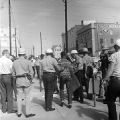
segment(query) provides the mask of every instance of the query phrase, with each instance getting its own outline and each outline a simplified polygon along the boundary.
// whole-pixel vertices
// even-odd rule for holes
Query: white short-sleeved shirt
[[[58,66],[58,63],[56,59],[51,57],[52,56],[47,56],[47,57],[42,60],[41,59],[41,63],[43,70],[43,72],[55,72],[56,71],[55,68],[56,67]]]
[[[113,70],[112,76],[120,77],[120,51],[117,52],[114,53],[114,55],[113,53],[109,59],[109,61],[114,63],[115,64]]]
[[[12,72],[12,68],[13,62],[8,58],[4,56],[3,55],[0,59],[0,74],[11,74]]]

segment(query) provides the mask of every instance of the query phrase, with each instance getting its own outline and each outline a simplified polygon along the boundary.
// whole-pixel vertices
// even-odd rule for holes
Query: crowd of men
[[[66,85],[67,96],[68,103],[67,105],[69,109],[72,108],[72,102],[73,100],[83,103],[85,97],[84,93],[85,91],[88,99],[92,99],[93,95],[90,84],[91,81],[95,79],[99,80],[98,93],[95,93],[100,97],[105,98],[103,102],[107,104],[108,106],[109,120],[117,120],[116,109],[115,104],[116,98],[120,96],[120,86],[119,88],[120,80],[120,55],[119,49],[120,51],[120,39],[117,39],[114,46],[116,52],[112,54],[108,54],[108,48],[103,48],[103,49],[100,55],[100,59],[94,59],[89,55],[90,53],[86,47],[78,51],[73,49],[70,53],[61,52],[61,59],[55,59],[53,55],[53,49],[47,49],[45,54],[35,58],[32,56],[28,58],[26,57],[26,53],[24,48],[20,48],[18,54],[19,57],[15,60],[11,59],[10,55],[8,50],[3,50],[2,55],[0,59],[0,85],[1,101],[2,107],[1,109],[3,113],[17,113],[17,117],[21,117],[22,113],[22,106],[23,94],[24,96],[26,108],[25,114],[26,118],[35,116],[35,114],[31,113],[30,108],[31,103],[30,102],[30,94],[31,88],[33,81],[36,72],[38,78],[40,82],[40,93],[43,87],[44,88],[45,94],[45,111],[53,111],[56,109],[52,107],[53,95],[56,91],[60,96],[60,106],[63,107],[65,98],[64,94],[64,86]],[[17,110],[13,110],[13,94],[17,102]],[[85,90],[83,89],[85,85]]]

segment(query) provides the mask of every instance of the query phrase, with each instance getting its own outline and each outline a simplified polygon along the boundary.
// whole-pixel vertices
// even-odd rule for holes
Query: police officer
[[[72,58],[76,61],[73,62],[76,64],[75,76],[76,75],[79,81],[80,85],[80,87],[76,90],[74,92],[74,96],[73,100],[78,101],[81,103],[83,103],[83,88],[82,84],[83,74],[83,60],[79,55],[78,57],[78,53],[77,50],[72,50],[71,53]]]
[[[31,62],[26,59],[25,60],[25,55],[26,53],[24,48],[20,48],[18,52],[19,52],[18,55],[19,55],[19,59],[14,61],[13,66],[13,76],[16,76],[16,85],[17,97],[17,101],[18,115],[17,113],[18,117],[21,117],[22,113],[22,104],[23,94],[25,97],[26,113],[26,116],[25,114],[26,118],[27,118],[35,116],[35,114],[30,113],[30,96],[31,84],[31,80],[33,76],[33,72]],[[29,75],[29,79],[28,77]]]
[[[117,120],[116,106],[115,104],[116,98],[120,96],[120,39],[117,39],[114,46],[116,52],[113,54],[111,56],[109,60],[110,62],[110,66],[109,64],[108,70],[105,76],[104,81],[109,83],[107,90],[107,96],[106,96],[108,108],[109,120]]]
[[[92,97],[89,93],[89,89],[93,89],[91,88],[89,88],[89,84],[90,80],[93,76],[93,68],[94,62],[92,57],[90,55],[89,57],[89,52],[87,48],[84,48],[82,49],[83,55],[84,69],[85,73],[86,81],[85,79],[85,84],[87,95],[87,96],[90,100]]]
[[[46,56],[42,61],[41,59],[41,63],[43,71],[43,75],[42,79],[43,78],[45,93],[45,107],[46,111],[54,111],[55,109],[56,108],[52,108],[53,93],[54,91],[54,83],[56,75],[55,73],[57,73],[55,72],[60,70],[60,69],[57,62],[55,58],[53,58],[53,53],[52,49],[48,49],[47,51],[46,49]]]

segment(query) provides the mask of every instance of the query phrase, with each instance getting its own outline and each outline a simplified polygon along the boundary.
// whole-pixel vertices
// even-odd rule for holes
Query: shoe
[[[73,107],[72,106],[71,104],[68,104],[68,107],[69,109]]]
[[[17,114],[18,117],[21,117],[22,114]]]
[[[24,116],[27,118],[32,117],[36,115],[34,114],[29,114]]]
[[[46,111],[54,111],[56,109],[54,108],[47,108]]]
[[[62,108],[64,104],[62,101],[60,105]]]
[[[14,110],[6,112],[9,114],[12,113],[16,113],[17,111],[18,110]]]

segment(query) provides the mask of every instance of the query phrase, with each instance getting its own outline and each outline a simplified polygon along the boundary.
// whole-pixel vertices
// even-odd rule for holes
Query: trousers
[[[115,77],[111,76],[113,77],[110,77],[109,86],[108,84],[106,99],[107,99],[107,103],[108,109],[109,120],[117,120],[116,103],[115,105],[116,98],[120,96],[120,78]]]
[[[43,78],[45,93],[45,106],[46,110],[48,107],[49,109],[52,108],[52,103],[53,97],[54,87],[55,73],[50,72],[52,73],[48,72],[44,72],[43,74]]]
[[[61,103],[64,99],[64,85],[66,85],[68,97],[68,104],[72,104],[72,95],[71,84],[71,80],[70,76],[66,77],[60,77],[60,95]]]
[[[13,91],[12,76],[8,74],[6,75],[0,75],[0,85],[1,97],[2,111],[3,112],[8,112],[6,111],[11,112],[13,109]]]
[[[17,90],[17,102],[18,114],[21,114],[22,112],[22,101],[24,95],[25,101],[25,105],[26,109],[25,110],[26,114],[30,114],[30,94],[31,86],[27,87],[23,86],[25,87],[18,87]]]
[[[83,100],[83,88],[82,84],[84,73],[83,75],[83,70],[80,70],[76,73],[75,74],[77,77],[79,81],[80,85],[80,87],[72,94],[74,94],[74,98],[77,100],[79,100],[79,97],[82,102]]]

